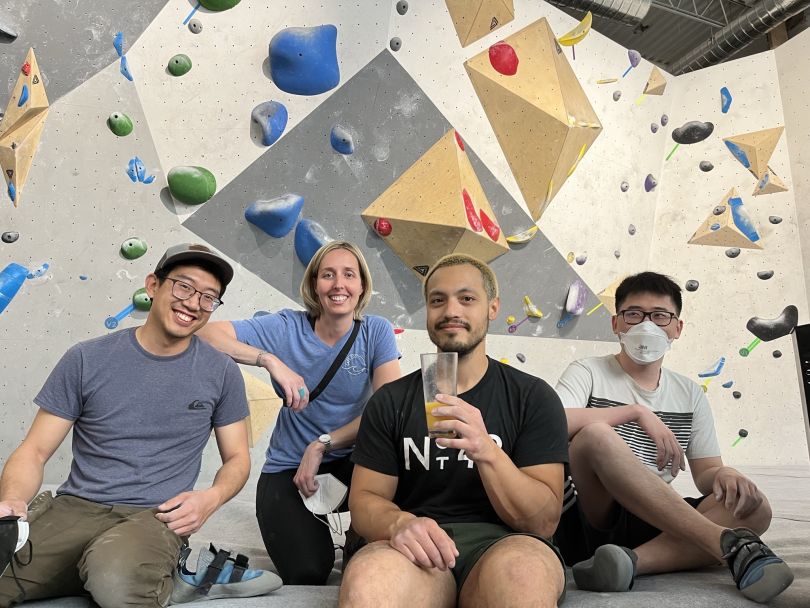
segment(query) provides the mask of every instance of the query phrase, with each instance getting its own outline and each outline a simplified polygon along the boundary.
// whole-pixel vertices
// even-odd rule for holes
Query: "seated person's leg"
[[[315,516],[305,507],[293,480],[295,469],[278,473],[262,473],[258,482],[256,498],[256,512],[259,526],[266,549],[284,583],[295,585],[324,585],[334,565],[335,553],[334,545],[328,526],[316,520]]]
[[[96,603],[102,608],[116,608],[123,606],[158,608],[168,605],[172,590],[174,573],[183,541],[163,523],[156,519],[154,509],[137,509],[129,507],[112,507],[113,511],[120,513],[121,521],[98,536],[88,544],[78,564],[79,575]]]
[[[389,608],[411,608],[415,606],[429,606],[437,608],[453,608],[456,604],[456,586],[453,576],[449,570],[442,571],[435,568],[423,568],[416,565],[385,541],[379,541],[367,545],[352,557],[345,569],[341,586],[339,606],[354,608],[378,608],[382,606]]]
[[[0,580],[0,606],[4,607],[18,601],[77,595],[82,595],[86,593],[76,567],[84,547],[97,533],[98,519],[93,515],[102,515],[105,508],[70,496],[50,498],[49,493],[39,495],[31,504],[28,516],[30,545],[22,547],[7,569]]]
[[[521,534],[511,534],[493,542],[481,553],[472,548],[466,565],[468,574],[461,584],[459,603],[460,608],[531,607],[555,607],[564,594],[565,576],[561,558],[549,544],[535,537]],[[469,562],[477,558],[472,566]]]

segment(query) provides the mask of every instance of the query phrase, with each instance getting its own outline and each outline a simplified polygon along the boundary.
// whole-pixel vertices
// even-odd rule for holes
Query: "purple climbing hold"
[[[299,222],[295,230],[294,244],[296,254],[300,261],[306,266],[319,248],[333,240],[327,234],[325,230],[320,224],[308,219],[304,219]]]
[[[288,93],[300,95],[316,95],[330,90],[337,86],[340,80],[340,75],[336,49],[337,29],[333,24],[313,27],[293,27],[284,29],[274,35],[269,44],[269,59],[271,78],[278,88]]]
[[[639,52],[631,49],[632,50],[628,50],[628,58],[633,69],[639,65],[642,58]]]
[[[663,113],[660,120],[661,126],[666,126],[668,123],[668,115],[664,114]]]
[[[247,207],[244,213],[246,220],[272,237],[280,238],[286,235],[292,230],[299,218],[304,202],[303,196],[292,193],[288,193],[278,197],[267,200],[257,200]]]
[[[650,126],[651,131],[653,134],[657,133],[659,129],[659,125],[657,123],[653,122]]]
[[[644,187],[646,192],[650,192],[654,190],[657,185],[657,181],[652,174],[648,174],[645,179],[644,183]]]
[[[252,121],[259,125],[262,130],[262,142],[265,146],[269,146],[276,142],[285,130],[288,120],[288,113],[286,107],[281,103],[274,101],[269,101],[258,104],[252,111],[251,116]]]

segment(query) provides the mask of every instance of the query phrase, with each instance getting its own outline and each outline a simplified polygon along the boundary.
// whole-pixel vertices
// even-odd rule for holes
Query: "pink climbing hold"
[[[384,218],[379,218],[375,220],[374,225],[373,225],[376,232],[382,237],[386,237],[390,235],[392,231],[392,227],[391,222]]]
[[[465,146],[463,141],[458,131],[455,131],[455,138],[458,145],[463,152],[465,150]]]
[[[489,58],[492,65],[495,70],[504,75],[511,76],[516,74],[519,61],[516,53],[512,46],[502,41],[492,45],[489,49]]]
[[[500,235],[500,229],[498,225],[487,216],[482,208],[479,212],[481,221],[485,230],[489,236],[492,240],[497,242]]]
[[[483,230],[483,226],[476,212],[471,198],[466,189],[462,189],[462,196],[468,221],[472,229],[476,232],[480,232]]]
[[[21,69],[22,73],[26,76],[30,76],[31,67],[29,62],[25,62],[22,66]]]

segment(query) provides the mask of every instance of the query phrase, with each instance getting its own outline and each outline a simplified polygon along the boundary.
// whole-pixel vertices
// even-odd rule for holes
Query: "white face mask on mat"
[[[672,340],[662,328],[645,319],[642,323],[632,326],[626,333],[619,333],[619,338],[625,352],[632,360],[641,365],[647,365],[660,360],[671,347]]]
[[[338,509],[345,499],[348,492],[348,487],[335,477],[328,473],[314,476],[318,483],[318,488],[312,496],[306,497],[299,492],[306,508],[315,515],[318,520],[328,525],[331,530],[337,534],[342,534],[342,523]],[[329,515],[333,515],[336,522],[334,527]],[[322,515],[326,518],[325,522],[316,516]]]

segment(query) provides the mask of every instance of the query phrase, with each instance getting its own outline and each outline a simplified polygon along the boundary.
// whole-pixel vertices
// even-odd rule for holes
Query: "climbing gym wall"
[[[610,325],[615,285],[624,275],[652,267],[697,290],[685,292],[687,329],[669,356],[670,366],[706,385],[726,455],[732,462],[800,462],[807,455],[790,341],[772,320],[791,304],[806,322],[807,296],[797,277],[804,276],[798,230],[793,142],[803,143],[810,129],[779,97],[778,56],[769,53],[676,79],[545,3],[482,1],[480,12],[457,0],[309,3],[242,1],[226,11],[212,11],[187,0],[145,3],[133,19],[110,0],[79,10],[69,2],[0,18],[18,36],[5,38],[1,65],[9,83],[0,93],[6,116],[0,126],[0,161],[14,197],[1,195],[0,310],[0,459],[17,445],[36,410],[32,399],[60,355],[75,342],[143,322],[149,302],[136,293],[165,247],[181,241],[202,241],[224,253],[236,266],[236,277],[215,319],[241,318],[298,304],[298,287],[307,257],[326,239],[351,239],[364,250],[375,281],[369,312],[387,317],[397,328],[404,372],[418,367],[418,354],[432,349],[424,328],[421,277],[435,258],[450,251],[465,251],[490,260],[501,281],[502,312],[490,328],[489,353],[554,382],[570,360],[618,350]],[[765,178],[742,167],[740,150],[769,173],[760,191],[784,184],[788,191],[752,195]],[[47,481],[60,481],[68,468],[69,446],[62,447],[47,470]],[[256,415],[254,460],[261,460],[271,419]],[[272,402],[262,375],[246,367],[256,404]],[[745,327],[753,316],[762,340],[745,358],[738,352],[758,337]],[[774,131],[763,142],[746,134],[786,126],[767,155]],[[209,478],[217,466],[216,449],[210,449],[202,473]],[[730,449],[739,427],[750,431],[745,441]],[[720,88],[727,87],[732,104],[722,112]]]

